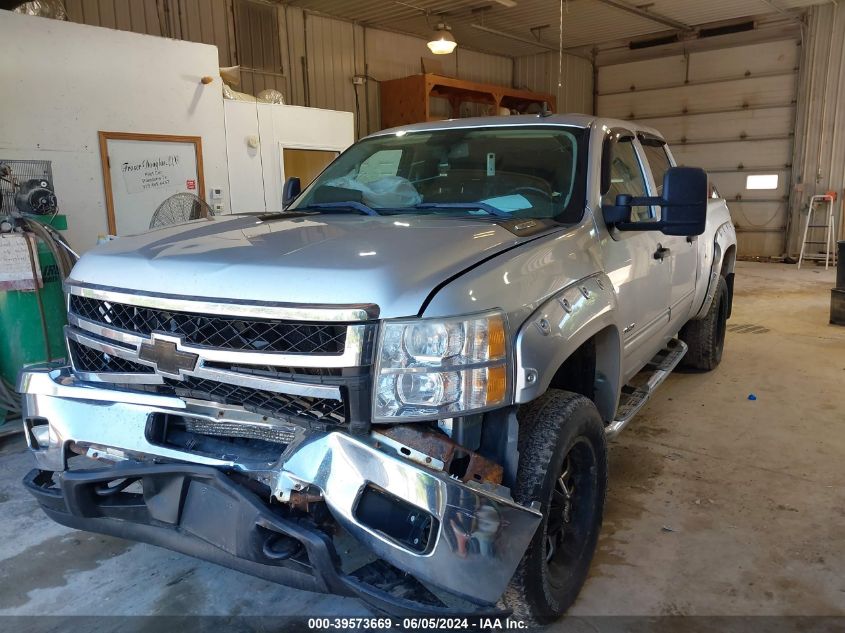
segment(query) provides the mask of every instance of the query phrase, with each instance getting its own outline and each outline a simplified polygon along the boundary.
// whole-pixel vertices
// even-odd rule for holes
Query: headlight
[[[505,319],[501,311],[444,319],[417,319],[386,321],[381,329],[376,366],[376,385],[374,401],[374,418],[379,421],[446,418],[491,408],[504,404],[508,395],[509,375]]]

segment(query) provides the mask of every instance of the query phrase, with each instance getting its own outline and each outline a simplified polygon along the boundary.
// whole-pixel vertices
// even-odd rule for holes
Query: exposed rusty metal
[[[380,429],[379,433],[393,440],[444,464],[443,470],[449,474],[453,460],[469,456],[468,464],[466,470],[460,478],[463,482],[472,481],[487,483],[500,484],[502,480],[503,470],[502,466],[480,455],[461,446],[448,437],[410,424],[401,424],[384,429]]]
[[[303,512],[308,513],[309,511],[309,504],[321,502],[323,497],[318,493],[295,491],[291,491],[289,502],[290,506]]]
[[[500,465],[474,452],[469,453],[470,460],[463,478],[463,482],[472,481],[487,483],[501,484],[503,476],[503,467]]]

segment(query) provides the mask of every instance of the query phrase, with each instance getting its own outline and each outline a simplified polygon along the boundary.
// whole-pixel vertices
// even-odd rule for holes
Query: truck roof
[[[631,120],[625,120],[581,114],[553,114],[544,117],[536,114],[531,115],[495,116],[464,118],[425,122],[390,128],[373,133],[368,137],[374,137],[392,134],[402,131],[409,132],[482,127],[500,127],[534,125],[552,126],[556,125],[582,127],[582,128],[606,126],[610,128],[622,127],[633,132],[643,132],[663,139],[663,135],[659,131]]]

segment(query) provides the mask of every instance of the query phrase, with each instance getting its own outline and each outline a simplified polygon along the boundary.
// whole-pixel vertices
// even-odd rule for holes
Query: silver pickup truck
[[[708,371],[719,364],[731,305],[736,242],[728,210],[699,168],[678,167],[659,132],[628,121],[544,114],[532,116],[454,120],[381,131],[351,146],[302,192],[296,179],[287,181],[284,212],[209,218],[114,241],[83,255],[67,281],[69,364],[27,367],[20,377],[26,437],[38,466],[23,481],[49,517],[67,526],[152,543],[300,589],[357,597],[390,614],[487,614],[511,611],[540,623],[562,615],[573,602],[586,578],[599,535],[607,482],[607,441],[619,433],[676,365]]]

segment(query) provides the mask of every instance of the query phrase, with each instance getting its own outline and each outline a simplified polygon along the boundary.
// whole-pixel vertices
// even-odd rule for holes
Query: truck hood
[[[286,217],[282,215],[240,216],[202,220],[134,236],[118,238],[85,254],[75,266],[69,281],[147,293],[234,300],[313,304],[378,304],[382,318],[416,315],[430,292],[441,283],[478,262],[526,240],[488,220],[423,216],[395,216],[369,217],[336,214]]]

